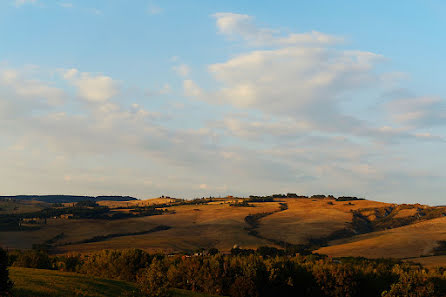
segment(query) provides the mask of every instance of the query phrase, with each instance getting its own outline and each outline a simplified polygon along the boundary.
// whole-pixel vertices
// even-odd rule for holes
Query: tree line
[[[323,297],[373,297],[377,296],[388,297],[434,297],[446,295],[446,269],[442,268],[428,270],[420,266],[391,259],[338,258],[334,259],[320,255],[285,255],[284,251],[269,247],[262,247],[256,250],[233,250],[231,255],[226,255],[213,251],[212,255],[189,256],[185,254],[177,255],[150,254],[144,251],[135,249],[127,250],[105,250],[85,255],[50,256],[43,251],[10,251],[8,259],[10,265],[26,267],[65,270],[106,278],[112,278],[135,282],[138,288],[138,292],[129,292],[129,296],[169,296],[169,288],[177,288],[210,294],[235,297],[300,296]]]

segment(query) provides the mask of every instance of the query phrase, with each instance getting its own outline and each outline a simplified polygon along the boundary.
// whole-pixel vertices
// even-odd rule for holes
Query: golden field
[[[244,248],[255,248],[266,245],[280,247],[272,243],[280,241],[292,244],[306,244],[311,239],[323,238],[351,226],[354,211],[361,211],[362,215],[372,222],[387,209],[392,209],[389,218],[398,220],[415,216],[420,211],[428,207],[420,205],[398,205],[366,200],[346,201],[339,201],[329,198],[308,199],[292,198],[275,199],[274,202],[262,202],[248,203],[253,207],[237,207],[229,205],[237,198],[223,198],[207,204],[170,206],[166,214],[113,220],[95,219],[64,219],[58,218],[48,219],[46,225],[40,224],[38,230],[0,232],[0,245],[10,248],[26,249],[55,238],[53,253],[87,252],[104,249],[140,248],[148,251],[177,252],[193,251],[201,248],[208,249],[214,247],[222,251],[228,251],[235,245]],[[319,249],[314,252],[333,256],[360,256],[372,258],[386,257],[405,258],[413,258],[431,255],[438,242],[446,239],[446,216],[406,225],[402,227],[362,234],[347,238],[329,241],[328,246]],[[114,211],[128,212],[131,207],[175,203],[179,200],[167,198],[132,201],[100,201],[99,204],[110,208]],[[248,215],[267,213],[259,220],[255,230],[259,236],[252,235],[252,227],[244,220]],[[45,206],[34,202],[21,205],[21,211],[41,208]],[[132,235],[128,233],[144,232],[161,225],[171,229],[144,234]],[[118,236],[87,243],[79,242],[99,236],[114,235]],[[286,203],[288,209],[282,211],[280,203]],[[419,261],[429,261],[426,257]]]
[[[410,225],[392,229],[360,235],[350,238],[331,242],[330,246],[319,249],[315,252],[332,256],[361,256],[371,258],[378,258],[387,257],[402,258],[417,257],[430,254],[433,249],[437,246],[437,241],[446,240],[446,217],[442,217]]]

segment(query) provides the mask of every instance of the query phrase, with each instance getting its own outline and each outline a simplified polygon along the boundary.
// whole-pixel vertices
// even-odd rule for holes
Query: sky
[[[402,203],[446,204],[446,83],[446,41],[444,37],[446,2],[433,0],[381,1],[279,1],[67,0],[0,0],[0,195],[35,194],[127,195],[144,199],[164,195],[182,198],[234,195],[265,195],[274,193],[327,194],[364,197],[373,200]]]

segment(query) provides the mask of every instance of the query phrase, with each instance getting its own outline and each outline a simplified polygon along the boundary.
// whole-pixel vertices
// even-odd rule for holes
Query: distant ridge
[[[10,199],[25,200],[29,201],[32,200],[50,203],[69,203],[83,201],[87,200],[94,201],[126,201],[139,200],[133,197],[127,196],[88,196],[66,195],[16,195],[14,196],[0,196],[0,199]]]

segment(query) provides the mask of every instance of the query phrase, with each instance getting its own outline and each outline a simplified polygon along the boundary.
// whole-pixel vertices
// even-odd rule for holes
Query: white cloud
[[[63,7],[64,8],[73,8],[74,6],[72,3],[68,2],[59,2],[59,6]]]
[[[203,94],[202,90],[194,81],[190,80],[184,80],[183,82],[183,86],[184,92],[186,96],[195,97],[199,97]]]
[[[319,48],[310,48],[289,47],[273,50],[254,51],[240,55],[225,62],[209,66],[209,70],[222,87],[214,98],[218,99],[220,103],[229,103],[238,107],[258,109],[270,113],[294,115],[305,113],[309,111],[316,112],[326,110],[332,112],[330,107],[342,98],[345,94],[371,85],[377,78],[373,70],[382,57],[373,53],[354,51],[341,51]],[[319,104],[325,104],[324,108],[319,108]]]
[[[15,0],[14,3],[17,7],[19,7],[25,4],[33,4],[37,3],[37,0]]]
[[[267,28],[259,28],[255,25],[253,16],[241,14],[220,12],[213,15],[216,20],[217,27],[220,33],[232,38],[241,38],[249,43],[253,45],[260,46],[264,45],[269,46],[281,46],[302,45],[307,44],[314,45],[319,44],[323,45],[337,43],[343,41],[343,38],[329,35],[314,31],[307,33],[283,35],[280,31]]]
[[[430,117],[442,123],[443,100],[433,98],[403,99],[385,105],[391,116],[389,123],[383,114],[371,115],[366,122],[364,113],[347,113],[342,104],[363,105],[361,93],[369,88],[380,91],[382,82],[393,76],[379,73],[376,66],[384,59],[379,55],[363,51],[349,51],[329,46],[338,40],[311,33],[285,34],[276,30],[256,28],[250,16],[217,16],[222,35],[244,39],[249,47],[235,47],[247,51],[208,67],[218,86],[213,90],[185,77],[183,81],[184,94],[201,100],[191,101],[163,96],[146,99],[141,92],[135,91],[129,96],[120,96],[120,84],[113,77],[72,69],[62,71],[63,82],[54,78],[53,73],[27,73],[14,69],[0,71],[0,162],[7,171],[0,171],[0,179],[4,181],[3,192],[13,194],[25,184],[28,192],[36,193],[50,190],[62,193],[99,194],[134,195],[147,198],[153,195],[167,194],[181,197],[208,194],[267,194],[282,190],[311,194],[323,192],[341,195],[364,195],[369,198],[394,200],[398,196],[413,200],[420,193],[426,196],[442,192],[446,158],[433,158],[445,145],[434,131],[422,131],[420,127],[431,127]],[[171,84],[154,85],[152,96],[171,92]],[[51,98],[62,98],[60,105],[49,104]],[[79,104],[78,97],[99,104]],[[72,85],[79,96],[69,96]],[[223,108],[209,102],[227,104]],[[251,45],[263,47],[253,51]]]
[[[190,73],[190,68],[189,66],[185,64],[180,64],[182,65],[174,66],[173,69],[179,76],[183,77],[187,77]]]
[[[419,128],[424,128],[434,126],[439,126],[446,125],[446,100],[439,97],[410,97],[406,98],[402,98],[393,100],[386,104],[387,109],[393,119],[397,122],[411,127],[416,129]]]
[[[163,11],[163,9],[157,5],[156,5],[152,3],[148,5],[147,11],[150,15],[154,15],[161,14]]]
[[[93,102],[104,102],[108,100],[114,96],[118,94],[118,83],[110,77],[102,75],[94,75],[90,73],[80,72],[76,69],[71,69],[66,71],[63,76],[66,80],[72,84],[77,87],[79,96],[88,101]]]
[[[165,94],[169,94],[171,92],[171,88],[170,84],[166,83],[165,83],[161,89],[160,88],[159,93],[163,95]]]
[[[21,71],[13,69],[0,69],[0,85],[2,85],[13,91],[15,95],[20,97],[22,99],[30,100],[29,104],[34,104],[38,103],[48,105],[55,105],[60,104],[64,96],[63,90],[47,82],[32,78],[28,78],[26,71]]]

